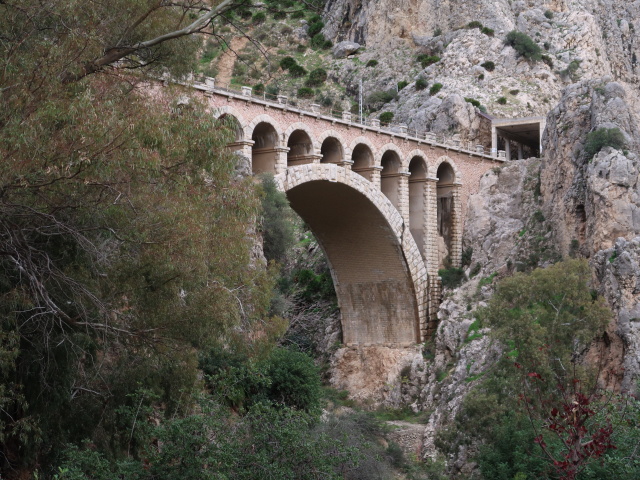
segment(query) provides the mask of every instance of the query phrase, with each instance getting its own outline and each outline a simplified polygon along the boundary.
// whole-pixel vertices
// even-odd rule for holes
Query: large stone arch
[[[455,176],[454,181],[458,184],[462,185],[462,174],[453,160],[447,156],[441,156],[432,163],[428,164],[429,168],[429,176],[436,179],[438,169],[442,163],[448,163],[452,168],[454,172]]]
[[[334,130],[330,129],[324,131],[318,135],[317,140],[320,147],[320,154],[324,156],[321,159],[321,163],[337,163],[346,164],[350,163],[351,151],[344,140],[341,134]],[[325,141],[330,142],[328,141],[334,140],[336,144],[342,151],[340,162],[325,159],[323,150]]]
[[[281,146],[282,140],[282,132],[280,127],[277,121],[272,117],[266,114],[262,114],[253,118],[253,120],[247,124],[247,126],[245,129],[245,138],[251,138],[254,130],[259,123],[267,123],[271,125],[277,133],[279,146]]]
[[[428,156],[423,150],[418,149],[414,149],[408,153],[404,158],[403,163],[403,168],[408,170],[411,161],[416,157],[421,157],[424,162],[426,167],[430,166],[429,165],[429,161]],[[426,173],[429,173],[428,168]]]
[[[254,118],[246,129],[252,142],[250,155],[251,159],[252,171],[254,174],[263,173],[271,173],[276,174],[286,170],[287,152],[289,150],[281,145],[282,139],[282,134],[277,122],[271,117],[265,114],[261,114]]]
[[[400,168],[404,167],[403,163],[404,155],[401,150],[398,146],[392,143],[388,143],[378,149],[376,157],[376,165],[379,166],[381,165],[382,158],[388,151],[392,151],[396,153],[398,158],[400,162]]]
[[[276,177],[279,187],[286,192],[292,206],[312,229],[325,253],[329,262],[341,311],[344,344],[370,344],[410,345],[423,341],[426,330],[427,272],[419,251],[401,216],[388,199],[371,183],[356,173],[333,164],[308,164],[291,167]]]
[[[359,144],[363,144],[369,147],[369,148],[373,154],[375,160],[377,157],[377,149],[371,141],[367,137],[363,136],[358,136],[351,142],[348,148],[349,153],[351,154],[354,148]]]
[[[352,141],[349,147],[349,157],[347,157],[351,163],[353,171],[356,172],[379,188],[379,169],[376,165],[376,161],[377,149],[369,139],[363,136],[359,136]],[[365,157],[367,158],[365,162]]]
[[[244,139],[251,139],[251,134],[247,130],[248,123],[242,114],[242,113],[232,106],[228,105],[215,108],[213,112],[214,117],[218,119],[226,115],[229,115],[235,117],[242,129]]]
[[[311,141],[313,146],[313,153],[318,154],[320,153],[320,145],[316,139],[314,134],[307,124],[300,122],[295,122],[288,127],[285,131],[282,139],[283,145],[286,145],[292,133],[298,130],[304,131],[307,135]]]
[[[462,209],[460,188],[462,184],[461,174],[454,162],[446,156],[440,156],[429,169],[430,176],[436,180],[435,196],[436,228],[435,232],[437,244],[438,268],[447,267],[447,263],[455,267],[460,267],[462,248]]]

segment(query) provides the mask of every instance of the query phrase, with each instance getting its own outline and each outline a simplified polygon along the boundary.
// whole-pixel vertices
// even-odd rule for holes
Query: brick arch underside
[[[366,181],[354,173],[333,165],[306,165],[289,169],[281,184],[286,193],[292,207],[310,227],[324,251],[330,264],[341,313],[344,344],[388,344],[405,345],[419,343],[422,338],[426,282],[426,272],[420,258],[412,237],[403,233],[402,219],[387,199],[362,187]],[[315,179],[303,181],[295,173],[303,172],[306,166],[307,173],[328,166],[326,175],[315,175]]]

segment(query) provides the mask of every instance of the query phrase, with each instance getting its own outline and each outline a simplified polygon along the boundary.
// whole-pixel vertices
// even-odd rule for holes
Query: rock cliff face
[[[367,388],[365,374],[362,387],[380,393],[380,403],[397,406],[399,402],[410,403],[415,410],[432,411],[423,439],[423,455],[435,456],[434,434],[454,417],[463,399],[485,369],[499,357],[482,331],[472,331],[474,310],[492,295],[491,278],[550,263],[571,255],[589,258],[595,286],[614,310],[614,319],[602,341],[607,346],[607,361],[612,373],[602,381],[610,388],[634,390],[640,377],[640,84],[636,50],[640,37],[640,1],[604,0],[517,0],[328,0],[325,10],[325,35],[335,40],[353,40],[367,47],[354,57],[335,61],[333,74],[352,90],[362,76],[366,92],[393,88],[399,80],[410,82],[383,110],[395,112],[395,121],[407,123],[410,129],[457,133],[467,140],[487,138],[476,109],[464,98],[477,100],[494,116],[505,117],[540,115],[548,117],[541,158],[512,162],[483,176],[478,194],[470,197],[464,229],[464,245],[473,249],[472,261],[465,273],[477,275],[459,289],[446,293],[438,315],[440,324],[433,342],[424,346],[424,355],[406,354],[391,377]],[[620,128],[627,144],[619,151],[607,146],[591,158],[583,151],[588,133],[600,128]],[[534,63],[518,56],[513,48],[504,44],[505,33],[515,29],[524,32],[537,42],[548,59]],[[367,363],[367,355],[344,351],[334,357],[334,368],[355,368],[359,362]],[[415,79],[444,85],[438,94],[431,94],[428,89],[416,89]],[[424,68],[416,60],[417,53],[438,56],[440,60]],[[479,21],[494,32],[472,28],[464,28],[470,21]],[[378,355],[380,363],[393,358],[390,352],[369,352]],[[379,60],[376,68],[364,68],[369,59]]]
[[[639,199],[637,185],[638,170],[639,108],[637,90],[606,78],[581,82],[570,86],[564,91],[560,102],[550,113],[547,119],[547,128],[543,143],[545,151],[541,176],[541,189],[546,213],[552,220],[557,241],[562,253],[567,254],[571,249],[579,248],[581,253],[588,257],[599,250],[611,247],[618,237],[633,237],[640,229]],[[617,127],[624,133],[627,144],[623,152],[605,148],[592,159],[584,153],[584,142],[588,132],[595,129]]]
[[[336,63],[336,75],[353,91],[359,78],[364,78],[365,94],[378,90],[392,88],[400,81],[407,80],[410,85],[399,92],[399,99],[386,105],[384,109],[395,113],[395,121],[407,123],[411,129],[443,131],[438,113],[449,111],[453,120],[446,125],[449,132],[457,132],[470,139],[479,138],[472,107],[469,113],[460,113],[463,97],[475,99],[496,116],[518,116],[545,115],[559,100],[565,87],[578,80],[589,80],[609,76],[612,80],[637,86],[640,79],[636,52],[640,31],[634,24],[640,16],[640,1],[630,2],[619,0],[552,0],[544,2],[496,0],[328,0],[325,9],[325,35],[335,40],[353,40],[367,47],[360,56],[363,63],[375,57],[379,62],[375,69],[361,68],[348,59]],[[532,62],[518,56],[513,48],[504,44],[505,34],[514,29],[524,32],[537,42],[547,57],[545,61]],[[430,95],[429,89],[417,90],[413,81],[421,77],[429,84],[440,83],[444,86],[436,96]],[[437,56],[441,60],[423,69],[415,59],[419,52]],[[478,22],[493,31],[463,28],[472,21]],[[457,109],[457,113],[441,105],[447,102]],[[402,69],[396,65],[399,57],[405,62]],[[484,62],[494,62],[494,70]]]

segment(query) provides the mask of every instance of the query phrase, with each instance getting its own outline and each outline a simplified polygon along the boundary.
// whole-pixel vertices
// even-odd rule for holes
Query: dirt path
[[[217,64],[218,70],[218,74],[216,78],[216,84],[227,86],[229,83],[233,75],[233,69],[236,58],[236,54],[240,52],[244,48],[248,41],[247,37],[234,37],[230,43],[230,48],[224,51],[220,57]]]

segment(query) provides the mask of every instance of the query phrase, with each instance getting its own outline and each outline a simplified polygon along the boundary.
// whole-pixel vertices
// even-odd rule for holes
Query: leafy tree
[[[321,68],[316,68],[309,73],[309,76],[305,84],[310,87],[317,87],[322,85],[327,79],[327,73],[325,69]]]
[[[541,59],[542,49],[527,35],[525,33],[514,30],[508,33],[505,39],[505,44],[513,47],[518,54],[530,60],[537,61]]]
[[[292,57],[288,56],[283,58],[280,62],[280,66],[283,70],[287,70],[296,65],[298,65],[297,64],[296,60]]]
[[[486,61],[481,64],[481,67],[485,68],[488,71],[494,71],[495,69],[495,63],[492,61]]]
[[[283,264],[289,250],[295,242],[292,222],[294,217],[293,212],[284,193],[278,190],[274,179],[272,175],[262,175],[262,186],[263,192],[262,203],[263,215],[261,225],[264,253],[267,260],[272,260]]]
[[[432,85],[429,91],[429,93],[431,96],[435,95],[440,91],[443,86],[441,83],[436,83]]]
[[[608,146],[618,150],[623,148],[625,144],[625,140],[624,135],[620,129],[616,127],[617,128],[599,128],[587,134],[584,150],[588,157],[592,157],[600,151],[604,147]]]
[[[380,114],[379,119],[381,123],[381,124],[386,125],[390,124],[393,120],[394,116],[394,112],[384,112]]]
[[[262,204],[251,180],[236,180],[237,157],[225,150],[234,135],[225,123],[214,120],[196,98],[189,98],[183,90],[152,85],[144,75],[181,75],[192,70],[201,43],[192,34],[207,31],[213,21],[240,7],[241,2],[224,1],[211,9],[204,2],[174,3],[120,0],[91,6],[75,0],[0,2],[0,30],[3,40],[0,58],[0,154],[4,161],[0,173],[0,364],[3,383],[0,393],[0,440],[2,476],[20,476],[33,463],[47,464],[57,453],[61,444],[90,438],[99,450],[117,452],[128,448],[129,439],[120,433],[120,409],[132,407],[130,393],[140,388],[153,393],[172,413],[185,410],[184,393],[196,387],[196,349],[234,340],[259,327],[263,332],[273,286],[272,274],[261,268],[251,268],[253,240],[247,234],[247,225],[259,216]]]
[[[415,85],[416,90],[425,90],[428,85],[427,80],[422,77],[421,77],[417,79]]]

